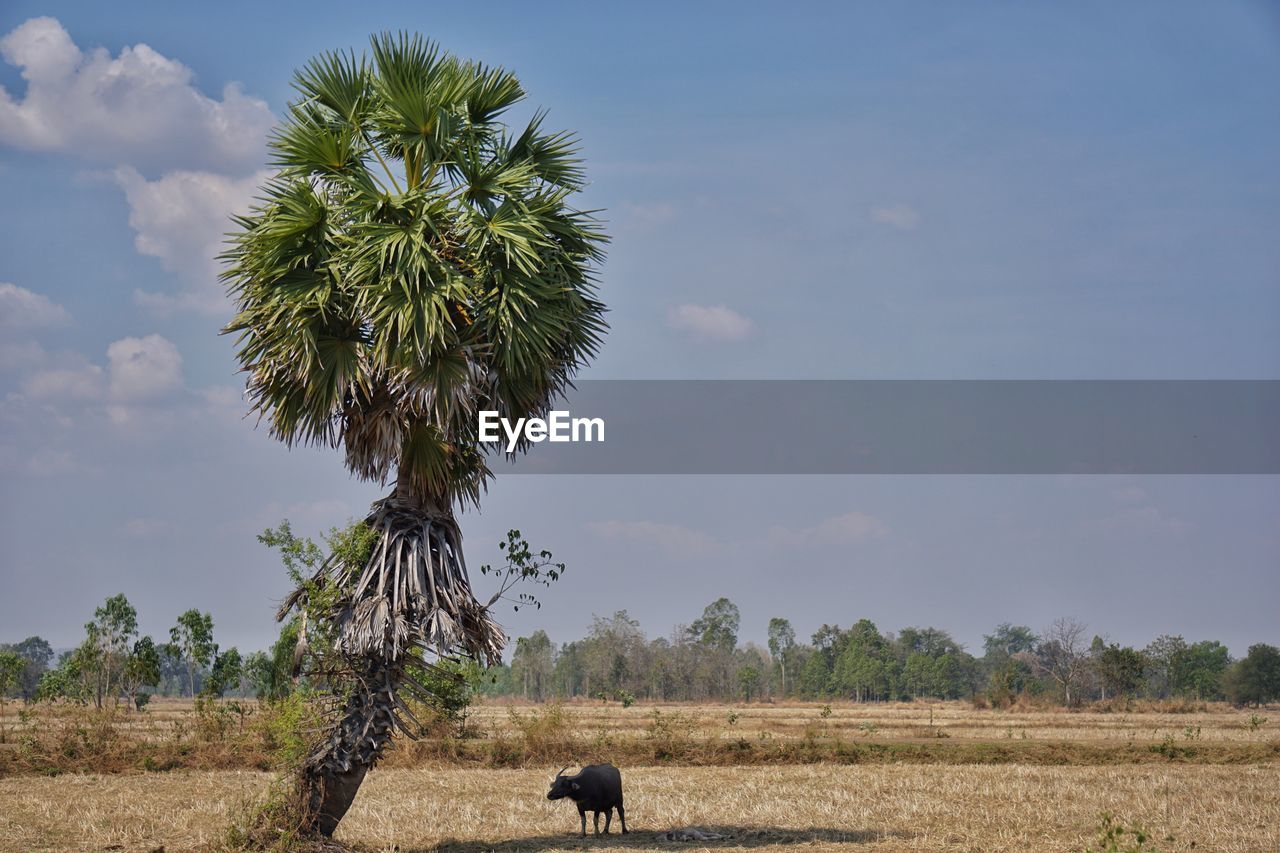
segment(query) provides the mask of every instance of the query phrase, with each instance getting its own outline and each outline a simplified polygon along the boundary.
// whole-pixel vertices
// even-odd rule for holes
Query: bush
[[[319,728],[321,715],[312,698],[307,692],[299,690],[280,700],[264,704],[259,714],[258,727],[263,744],[280,767],[294,767],[301,763],[308,753],[312,745],[312,732]]]
[[[430,698],[424,703],[413,702],[415,716],[422,720],[424,727],[430,729],[432,722],[439,722],[456,728],[456,735],[464,738],[467,734],[467,714],[485,679],[484,670],[471,658],[442,658],[430,665],[410,666],[410,675],[426,689]]]
[[[515,729],[519,732],[526,758],[553,759],[563,755],[567,746],[572,746],[572,741],[563,707],[559,702],[546,705],[541,711],[534,709],[524,716],[513,708],[509,710],[509,717]]]
[[[1153,853],[1158,850],[1151,839],[1150,833],[1139,825],[1127,826],[1110,813],[1104,812],[1100,817],[1099,823],[1096,853]],[[1089,847],[1089,853],[1095,853],[1095,848]],[[1171,837],[1165,840],[1173,841]]]
[[[694,724],[688,716],[675,712],[663,712],[655,708],[644,735],[651,745],[653,758],[658,761],[677,760],[690,756],[696,750],[693,740]]]
[[[244,850],[297,851],[331,849],[321,846],[303,830],[305,821],[301,794],[295,779],[281,778],[274,782],[264,797],[244,799],[232,811],[232,818],[223,840],[222,849]]]

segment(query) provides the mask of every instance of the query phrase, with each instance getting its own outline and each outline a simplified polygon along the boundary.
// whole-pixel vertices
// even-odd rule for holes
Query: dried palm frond
[[[499,625],[477,600],[471,588],[461,545],[461,532],[451,512],[426,512],[393,495],[376,503],[365,523],[379,532],[379,539],[366,565],[356,575],[353,567],[346,567],[349,576],[336,580],[341,588],[352,590],[341,598],[333,618],[338,633],[338,650],[349,657],[362,657],[388,650],[393,660],[412,647],[443,653],[458,650],[490,665],[498,663],[507,638]]]
[[[422,653],[441,655],[461,653],[491,665],[500,661],[507,639],[501,627],[473,594],[463,555],[460,530],[451,512],[427,510],[393,495],[375,503],[364,523],[378,534],[365,565],[349,565],[330,556],[311,579],[287,596],[277,616],[282,619],[295,607],[303,613],[295,662],[308,651],[307,620],[312,614],[331,625],[335,642],[329,656],[341,672],[329,671],[352,686],[344,698],[332,699],[322,710],[333,721],[327,737],[316,745],[305,763],[313,772],[347,773],[357,766],[371,766],[396,730],[415,738],[423,729],[405,698],[427,700],[430,690],[407,674],[408,663],[426,667]],[[309,590],[337,590],[337,594],[326,599],[327,612],[315,614],[308,608]]]

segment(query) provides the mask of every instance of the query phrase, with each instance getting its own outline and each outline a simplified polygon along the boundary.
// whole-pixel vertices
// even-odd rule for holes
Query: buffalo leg
[[[623,805],[620,803],[617,807],[617,809],[621,823],[621,830],[622,834],[627,834],[628,832],[625,821],[625,813]]]
[[[610,829],[612,817],[612,807],[605,812],[606,820],[604,834],[610,834]]]
[[[580,814],[581,828],[580,837],[585,838],[586,835],[585,830],[585,809],[579,808]]]
[[[600,833],[599,821],[600,813],[598,810],[593,813],[593,818],[594,834],[598,836]]]

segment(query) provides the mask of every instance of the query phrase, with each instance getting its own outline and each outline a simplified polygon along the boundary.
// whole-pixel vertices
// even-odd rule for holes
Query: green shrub
[[[522,715],[513,708],[509,712],[510,721],[519,734],[524,754],[527,759],[559,759],[576,750],[576,741],[570,729],[563,707],[560,703],[550,703],[541,710],[533,709]]]
[[[689,716],[676,712],[664,712],[654,708],[650,721],[646,727],[645,736],[651,745],[653,758],[660,761],[679,759],[693,753],[695,745],[693,741],[694,725]]]
[[[1086,848],[1089,853],[1143,853],[1153,853],[1158,850],[1147,830],[1136,824],[1128,826],[1109,812],[1105,812],[1100,816],[1098,830],[1097,847]],[[1170,836],[1166,841],[1173,841]]]
[[[258,717],[258,728],[265,748],[281,767],[294,767],[301,763],[311,749],[314,730],[320,725],[320,712],[308,691],[299,690],[278,701],[265,703]]]

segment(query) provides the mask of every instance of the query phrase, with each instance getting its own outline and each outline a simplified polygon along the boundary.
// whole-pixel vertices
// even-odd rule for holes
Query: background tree
[[[988,670],[986,685],[986,695],[989,701],[997,707],[1007,707],[1019,695],[1037,692],[1041,683],[1036,679],[1035,669],[1028,659],[1033,659],[1030,652],[1022,652],[1018,656],[1007,659],[997,667],[993,668],[984,660],[984,668]]]
[[[1144,653],[1129,647],[1123,647],[1113,643],[1104,646],[1094,659],[1094,665],[1105,699],[1108,694],[1113,697],[1132,697],[1141,687],[1147,662]]]
[[[701,616],[688,626],[688,636],[698,647],[700,667],[705,674],[703,683],[710,683],[717,694],[723,696],[728,695],[733,688],[731,681],[733,670],[733,653],[736,647],[741,618],[739,608],[728,599],[723,597],[708,605]]]
[[[777,662],[781,676],[781,693],[786,696],[787,688],[787,660],[793,652],[796,642],[796,635],[788,619],[775,617],[770,620],[768,627],[768,647],[773,660]]]
[[[214,624],[210,613],[202,613],[193,608],[181,614],[176,623],[170,630],[170,652],[185,664],[187,676],[188,695],[194,697],[196,693],[196,675],[198,669],[202,669],[210,664],[217,650],[213,637]]]
[[[264,651],[255,651],[246,656],[244,662],[244,676],[253,695],[260,700],[265,700],[271,697],[274,675],[272,657]]]
[[[6,700],[12,690],[18,686],[20,677],[27,662],[24,658],[15,652],[8,650],[0,650],[0,743],[4,743],[6,739],[6,733],[3,724]]]
[[[1147,670],[1148,692],[1156,698],[1167,698],[1174,695],[1183,678],[1181,670],[1188,646],[1183,637],[1175,635],[1161,635],[1147,645],[1143,651],[1148,663]]]
[[[840,695],[859,701],[881,700],[888,698],[895,686],[893,661],[890,644],[869,619],[861,619],[839,638],[835,642],[838,652],[832,674],[831,688]]]
[[[160,650],[150,636],[144,636],[135,642],[122,670],[122,690],[129,699],[130,706],[140,711],[149,697],[143,697],[140,691],[143,686],[159,684],[161,677]]]
[[[979,667],[985,678],[987,699],[993,704],[999,707],[1007,706],[1019,695],[1039,688],[1033,654],[1040,638],[1028,627],[1005,622],[996,627],[992,634],[984,635],[984,654]]]
[[[1037,635],[1028,626],[1017,626],[1007,622],[1001,624],[989,635],[984,635],[984,652],[986,658],[1001,662],[1018,654],[1033,651],[1039,642]]]
[[[674,655],[671,641],[664,637],[657,637],[650,644],[650,652],[645,670],[645,675],[647,686],[646,696],[660,700],[670,699],[676,694],[678,687],[676,679]]]
[[[838,626],[823,624],[811,637],[813,652],[799,672],[800,691],[807,697],[814,698],[829,695],[833,689],[833,676],[837,653],[843,640],[844,634]]]
[[[1173,687],[1178,694],[1201,700],[1221,699],[1223,695],[1222,680],[1231,663],[1230,651],[1218,641],[1201,641],[1188,646],[1182,654],[1175,668],[1177,677]]]
[[[1080,688],[1088,670],[1088,655],[1084,640],[1087,626],[1076,620],[1068,618],[1058,618],[1046,629],[1032,659],[1040,672],[1055,683],[1063,694],[1064,704],[1069,706],[1080,699]]]
[[[48,668],[54,657],[53,650],[47,641],[38,636],[33,636],[12,645],[0,646],[0,650],[12,651],[21,657],[24,663],[21,674],[19,674],[16,687],[24,702],[30,702],[35,700],[41,677]]]
[[[580,651],[585,663],[587,679],[591,686],[588,695],[604,695],[610,697],[633,688],[630,660],[637,660],[646,639],[638,623],[623,609],[606,618],[594,614],[587,636],[583,641]]]
[[[736,647],[741,618],[740,612],[737,606],[727,598],[722,597],[707,606],[700,617],[689,626],[689,634],[698,642],[708,647],[730,652]]]
[[[246,657],[243,667],[244,675],[257,698],[271,702],[282,701],[294,691],[295,656],[299,647],[300,622],[296,617],[283,624],[278,637],[269,650],[254,652]]]
[[[206,695],[217,697],[224,695],[228,690],[238,689],[243,675],[243,660],[237,648],[233,647],[226,651],[215,654],[210,674],[202,690]]]
[[[544,630],[538,630],[528,638],[518,638],[511,665],[512,675],[521,687],[523,697],[527,699],[532,698],[536,701],[543,701],[548,695],[554,670],[553,646],[549,637]]]
[[[588,679],[581,642],[564,643],[555,658],[554,682],[557,695],[567,697],[584,695],[589,691]]]
[[[130,604],[123,593],[107,599],[102,606],[96,609],[93,621],[86,625],[87,641],[91,648],[83,657],[82,666],[92,669],[95,683],[94,699],[97,707],[102,708],[106,697],[114,699],[119,695],[121,675],[133,643],[138,633],[136,609]]]
[[[507,638],[471,591],[454,511],[458,504],[477,503],[490,473],[476,435],[477,411],[492,410],[509,419],[545,415],[575,373],[594,356],[606,327],[603,305],[594,298],[594,270],[606,239],[592,218],[569,204],[584,179],[570,135],[544,131],[541,112],[519,133],[509,132],[502,115],[525,97],[517,77],[502,69],[457,59],[416,35],[383,35],[372,38],[370,56],[325,52],[295,74],[297,97],[271,142],[278,174],[263,187],[260,207],[238,220],[225,276],[240,311],[231,323],[253,406],[286,444],[307,443],[343,448],[350,471],[365,479],[396,484],[391,494],[373,507],[365,522],[380,539],[362,565],[329,565],[315,581],[334,593],[326,616],[349,663],[352,693],[302,775],[315,830],[331,834],[394,729],[414,730],[396,711],[408,659],[416,648],[440,655],[460,651],[495,665]]]
[[[761,679],[761,672],[758,667],[750,664],[741,667],[736,674],[741,697],[743,701],[750,702],[759,690]]]
[[[44,673],[37,691],[37,699],[51,702],[60,699],[85,704],[93,697],[96,683],[96,659],[98,652],[97,646],[87,638],[77,647],[61,655],[57,666]]]
[[[1247,655],[1232,666],[1224,677],[1224,686],[1228,700],[1238,705],[1253,704],[1263,704],[1280,699],[1280,648],[1266,644],[1256,644],[1249,647]]]

